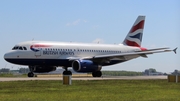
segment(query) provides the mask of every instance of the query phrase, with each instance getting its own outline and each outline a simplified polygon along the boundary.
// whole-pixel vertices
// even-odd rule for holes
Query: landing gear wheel
[[[97,71],[97,77],[101,77],[102,76],[102,72],[101,71]]]
[[[101,77],[102,76],[102,72],[100,71],[95,71],[97,72],[92,72],[92,76],[95,77]]]
[[[65,71],[64,70],[63,75],[72,75],[72,72],[70,71]]]
[[[33,72],[29,72],[28,75],[28,77],[34,77],[34,73]]]
[[[96,72],[92,72],[92,76],[94,77],[98,77],[96,75]]]

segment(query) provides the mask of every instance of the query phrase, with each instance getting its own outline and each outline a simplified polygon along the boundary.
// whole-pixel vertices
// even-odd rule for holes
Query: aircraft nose
[[[13,58],[14,56],[14,52],[8,52],[4,54],[4,58],[7,62],[7,60]]]
[[[4,58],[5,60],[9,58],[10,57],[9,53],[5,53],[4,56]]]
[[[14,60],[14,59],[16,55],[14,51],[9,51],[11,52],[8,52],[4,54],[4,58],[7,62],[14,63],[15,63]]]

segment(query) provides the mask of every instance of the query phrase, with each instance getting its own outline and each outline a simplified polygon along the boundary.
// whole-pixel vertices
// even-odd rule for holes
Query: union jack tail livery
[[[143,33],[144,24],[145,20],[145,16],[138,16],[138,17],[133,25],[131,29],[127,35],[123,42],[124,45],[137,47],[141,47],[141,45]]]

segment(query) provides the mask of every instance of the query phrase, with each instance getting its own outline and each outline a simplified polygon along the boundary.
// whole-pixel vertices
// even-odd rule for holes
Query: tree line
[[[143,72],[127,71],[102,71],[102,73],[105,77],[106,75],[109,76],[139,76],[143,75]]]

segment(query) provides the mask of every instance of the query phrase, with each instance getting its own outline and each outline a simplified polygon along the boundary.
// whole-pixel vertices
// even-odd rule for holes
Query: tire
[[[34,77],[34,73],[33,72],[29,72],[28,75],[28,77]]]
[[[65,71],[64,70],[63,75],[72,75],[72,72],[70,71]]]
[[[100,71],[95,71],[97,72],[92,72],[92,76],[95,77],[101,77],[102,76],[102,72]]]
[[[68,71],[68,75],[72,75],[72,72],[70,71]]]
[[[94,77],[98,77],[96,75],[96,72],[92,72],[92,76]]]
[[[97,71],[97,77],[101,77],[102,76],[102,72],[101,71]]]

